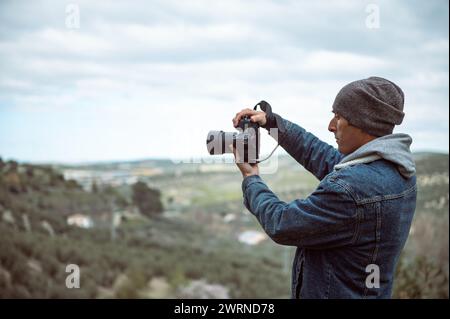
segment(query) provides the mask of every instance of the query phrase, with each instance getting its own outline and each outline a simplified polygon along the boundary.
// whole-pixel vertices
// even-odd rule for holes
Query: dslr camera
[[[254,164],[259,162],[260,140],[259,124],[251,121],[249,115],[241,118],[237,127],[238,132],[210,131],[207,136],[207,148],[210,155],[221,155],[227,153],[233,153],[233,148],[236,148],[237,161]]]

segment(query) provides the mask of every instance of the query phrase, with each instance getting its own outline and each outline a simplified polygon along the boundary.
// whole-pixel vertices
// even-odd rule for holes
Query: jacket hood
[[[363,163],[369,163],[377,160],[382,159],[395,163],[400,173],[407,178],[414,176],[416,172],[415,165],[412,154],[410,150],[410,146],[412,142],[412,139],[409,135],[401,133],[396,133],[383,136],[375,139],[365,144],[350,154],[349,154],[342,159],[339,164],[335,165],[335,171],[345,167]]]

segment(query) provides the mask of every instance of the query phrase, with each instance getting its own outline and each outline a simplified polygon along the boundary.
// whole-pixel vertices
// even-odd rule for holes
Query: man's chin
[[[350,153],[350,152],[347,151],[349,150],[344,149],[340,146],[338,144],[338,148],[337,148],[340,153],[344,155],[346,155]]]

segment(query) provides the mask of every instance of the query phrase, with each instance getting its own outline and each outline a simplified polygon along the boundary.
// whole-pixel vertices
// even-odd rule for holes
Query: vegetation
[[[408,241],[398,264],[394,289],[394,296],[398,298],[449,298],[449,176],[449,159],[448,154],[418,154],[416,161],[417,166],[418,192],[417,206],[415,216]]]
[[[89,229],[67,227],[66,218],[70,213],[79,212],[99,214],[113,202],[129,201],[110,188],[97,186],[90,192],[83,190],[75,181],[67,181],[51,168],[23,165],[9,162],[3,164],[0,182],[0,258],[0,298],[135,298],[156,296],[165,298],[176,297],[182,287],[192,281],[199,280],[221,285],[229,290],[229,297],[238,298],[267,297],[272,298],[289,296],[289,274],[283,271],[279,263],[266,261],[274,251],[275,245],[267,243],[268,248],[261,252],[249,250],[241,244],[207,230],[200,225],[165,218],[154,214],[160,207],[159,193],[138,183],[133,186],[133,200],[138,204],[144,193],[153,195],[150,210],[152,219],[126,220],[117,230],[117,236],[113,242],[109,229],[104,227]],[[66,274],[65,267],[69,264],[78,264],[81,270],[81,289],[67,289],[65,285]],[[169,288],[162,293],[151,287],[151,282],[156,278],[164,278]],[[53,228],[55,235],[51,236],[41,224],[46,220]],[[22,222],[25,215],[29,217],[29,228]],[[280,253],[275,251],[275,255],[281,259]],[[14,178],[10,177],[13,171]]]
[[[288,298],[290,294],[290,262],[293,256],[293,249],[279,246],[270,241],[264,241],[254,249],[235,240],[241,231],[260,228],[254,218],[243,210],[240,185],[236,182],[238,175],[230,172],[206,173],[191,170],[181,174],[173,171],[169,163],[163,161],[164,174],[153,177],[142,177],[139,182],[129,185],[109,186],[100,182],[93,183],[88,191],[73,180],[66,180],[60,170],[47,166],[40,166],[4,161],[0,158],[0,298],[159,298],[186,297],[186,292],[196,290],[201,283],[211,291],[213,287],[232,298]],[[448,155],[434,154],[421,154],[417,159],[418,181],[418,200],[416,214],[408,241],[398,264],[393,298],[448,298],[448,233],[449,229],[448,212]],[[318,182],[304,170],[293,170],[285,160],[278,173],[266,180],[284,201],[306,196]],[[81,289],[68,289],[65,285],[67,264],[78,264],[81,270]],[[67,225],[67,216],[80,213],[96,220],[94,228],[83,229]],[[138,210],[144,217],[134,218],[132,214],[122,214],[122,222],[111,228],[111,212],[134,212]],[[235,214],[235,220],[224,223],[224,216]],[[107,170],[102,166],[94,166],[88,169]],[[115,167],[121,164],[109,164]]]
[[[132,187],[133,194],[132,199],[133,197],[133,202],[139,209],[142,215],[151,216],[154,214],[162,213],[163,209],[160,197],[162,196],[159,190],[150,188],[145,183],[141,182],[136,182]]]

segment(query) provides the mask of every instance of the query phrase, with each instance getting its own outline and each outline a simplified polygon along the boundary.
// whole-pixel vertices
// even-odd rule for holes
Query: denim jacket
[[[416,185],[415,168],[409,147],[412,140],[407,134],[393,134],[373,140],[351,154],[345,157],[334,148],[297,125],[283,119],[286,131],[279,134],[278,142],[292,157],[320,180],[317,189],[305,199],[298,199],[288,203],[281,201],[268,187],[259,176],[250,176],[245,178],[242,185],[245,206],[257,219],[270,238],[279,244],[297,247],[292,270],[292,298],[390,298],[392,289],[396,264],[408,236],[416,205]]]

